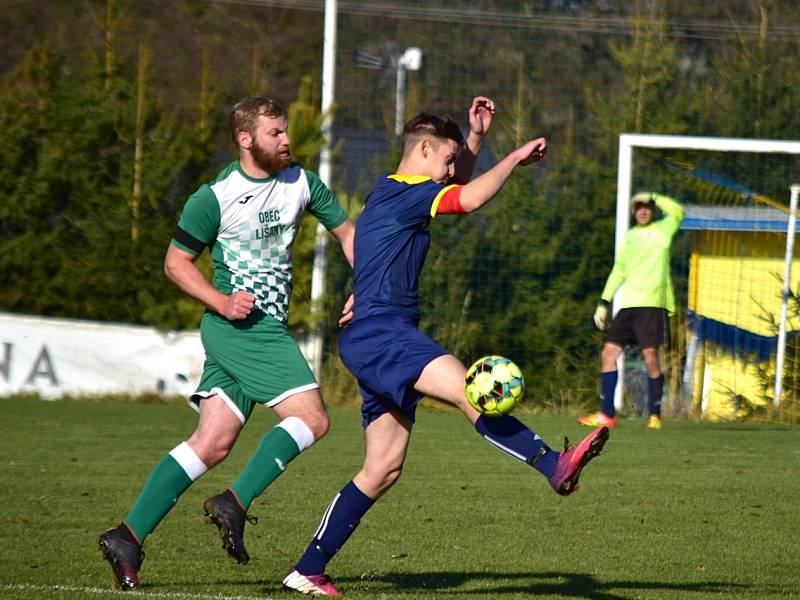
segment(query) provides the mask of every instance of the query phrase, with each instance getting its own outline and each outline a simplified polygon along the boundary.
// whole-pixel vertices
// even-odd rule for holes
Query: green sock
[[[153,469],[133,507],[124,521],[142,543],[177,502],[178,497],[205,471],[205,467],[184,442],[163,458]],[[182,466],[180,460],[184,462],[191,461],[191,464]]]
[[[246,511],[253,500],[265,490],[286,468],[289,462],[300,454],[301,450],[298,444],[289,432],[279,425],[273,428],[265,434],[255,452],[238,478],[231,487],[240,501]]]

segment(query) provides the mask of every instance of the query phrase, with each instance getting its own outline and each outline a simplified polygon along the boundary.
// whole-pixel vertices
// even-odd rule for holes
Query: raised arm
[[[547,144],[545,138],[537,138],[526,143],[509,154],[491,169],[464,186],[461,190],[460,197],[460,203],[465,212],[473,212],[491,200],[500,190],[517,165],[527,166],[541,159],[547,150]]]
[[[490,128],[495,110],[494,102],[490,99],[482,96],[474,98],[468,112],[469,130],[464,147],[459,154],[455,164],[455,180],[462,183],[470,181],[477,157],[484,139]]]
[[[683,221],[685,212],[682,206],[674,199],[665,195],[655,193],[651,195],[657,207],[664,212],[666,216],[664,220],[666,222],[665,226],[668,228],[670,233],[674,235],[678,230],[682,221]]]

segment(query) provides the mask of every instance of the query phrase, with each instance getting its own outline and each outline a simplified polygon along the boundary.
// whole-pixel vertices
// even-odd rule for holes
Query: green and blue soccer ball
[[[470,404],[482,414],[489,416],[500,416],[508,414],[515,408],[522,399],[524,391],[524,381],[522,373],[518,366],[509,359],[501,356],[492,355],[483,357],[474,362],[465,374],[465,388],[466,396]]]

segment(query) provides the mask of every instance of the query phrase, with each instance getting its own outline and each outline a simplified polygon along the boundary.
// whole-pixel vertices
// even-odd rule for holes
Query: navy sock
[[[475,423],[476,430],[489,442],[498,448],[516,459],[530,464],[545,476],[550,477],[554,472],[560,454],[550,449],[540,437],[515,418],[510,416],[490,417],[481,415]]]
[[[663,373],[655,378],[648,378],[647,387],[648,410],[650,415],[656,415],[660,417],[661,413],[661,403],[663,392],[663,386],[665,379]]]
[[[618,372],[616,370],[608,372],[601,372],[601,411],[606,415],[610,417],[615,417],[615,412],[614,397],[618,379]]]
[[[344,544],[359,524],[362,517],[374,503],[372,499],[365,495],[351,480],[336,496],[328,506],[322,518],[320,525],[307,549],[294,568],[303,575],[313,575],[323,573],[327,564]]]

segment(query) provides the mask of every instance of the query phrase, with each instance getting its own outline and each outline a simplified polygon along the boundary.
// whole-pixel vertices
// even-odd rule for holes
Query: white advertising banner
[[[108,324],[98,322],[26,316],[0,312],[0,396],[23,392],[38,392],[43,398],[54,399],[64,395],[92,395],[110,393],[154,393],[186,395],[194,390],[202,371],[204,353],[198,331],[176,332],[160,332],[152,327]]]

